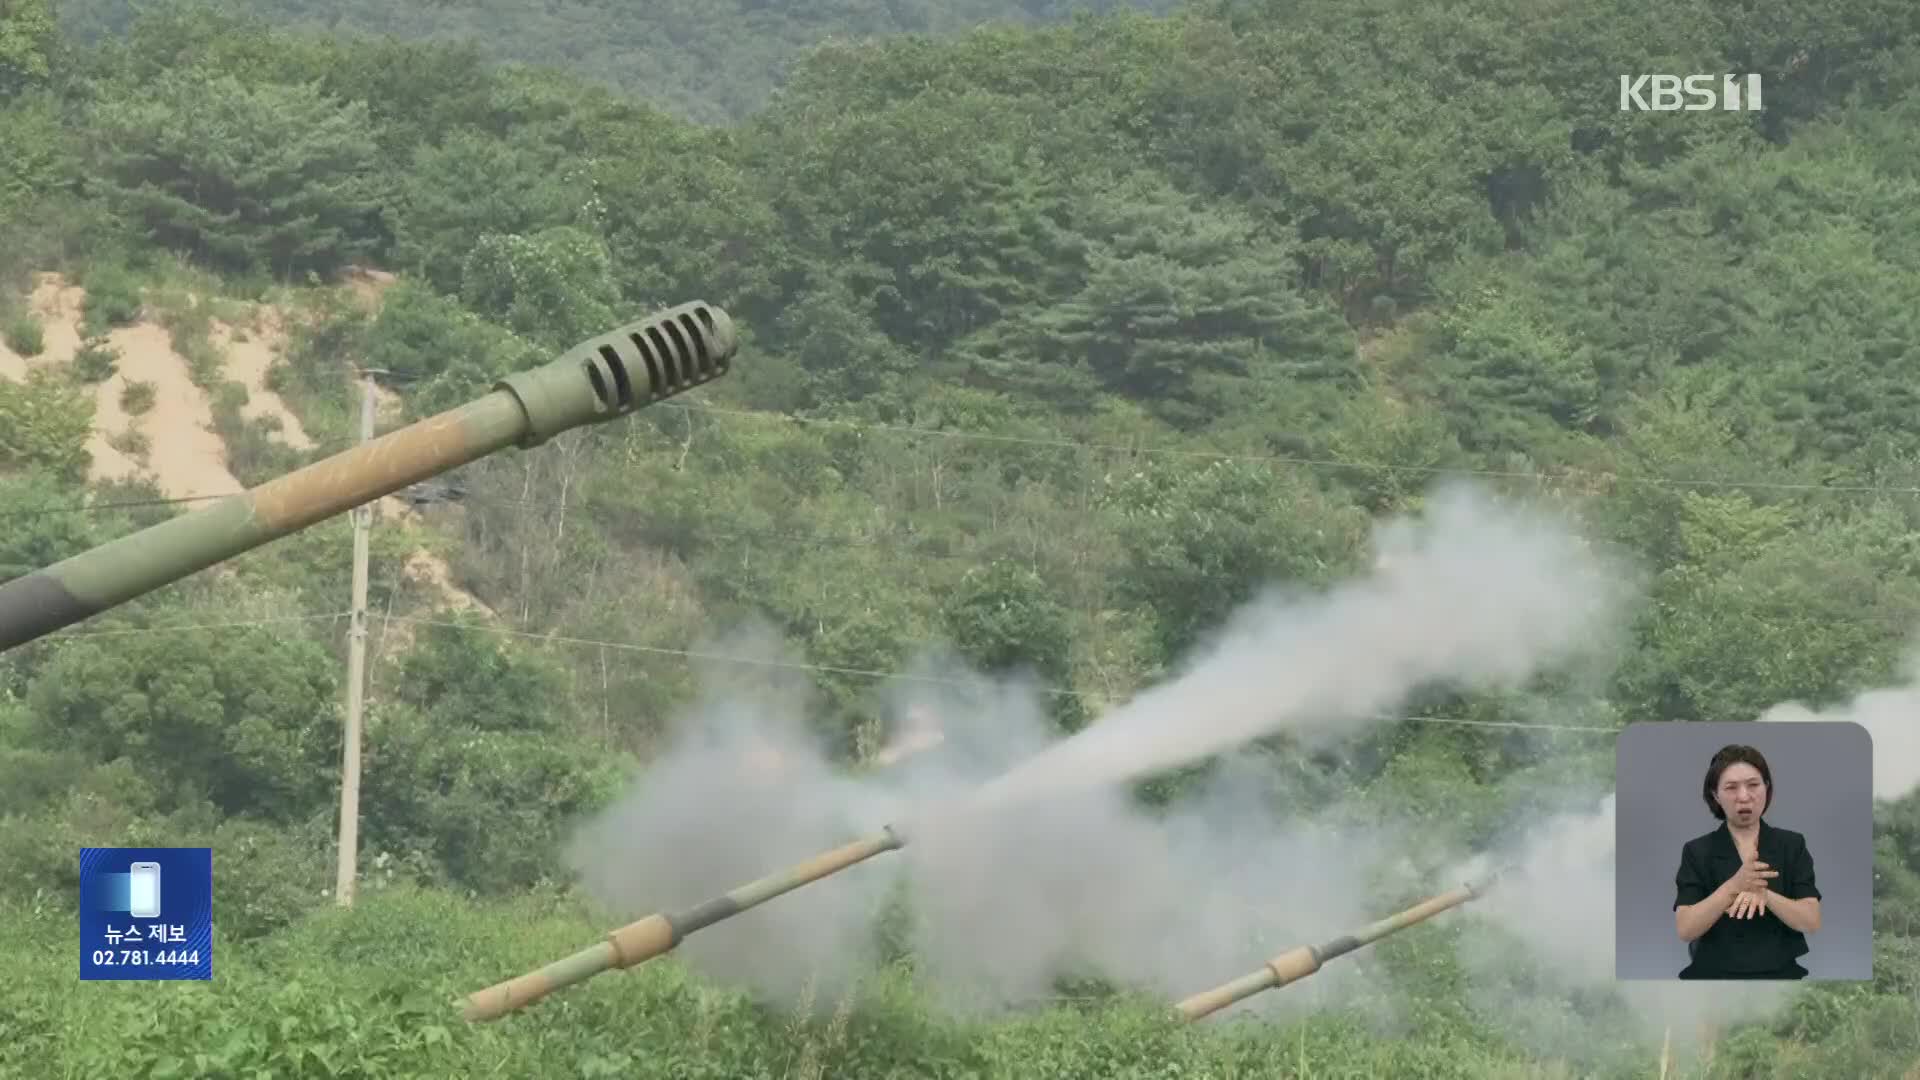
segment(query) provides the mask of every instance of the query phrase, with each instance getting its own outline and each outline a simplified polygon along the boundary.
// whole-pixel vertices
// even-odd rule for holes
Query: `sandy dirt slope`
[[[81,290],[67,287],[58,275],[37,275],[35,288],[29,299],[30,311],[42,321],[44,349],[37,357],[24,358],[13,352],[4,341],[0,341],[0,375],[16,381],[23,381],[31,367],[38,367],[53,362],[65,363],[78,351],[79,335],[77,323]],[[69,307],[73,314],[71,319],[56,316]]]
[[[241,413],[249,420],[265,417],[278,419],[280,438],[295,449],[310,450],[315,445],[299,419],[267,384],[267,376],[286,338],[285,329],[279,313],[270,307],[262,307],[256,310],[254,325],[239,334],[235,328],[215,321],[209,339],[225,356],[227,377],[248,387],[249,401]]]
[[[91,474],[97,480],[115,474],[124,475],[137,464],[113,449],[107,440],[133,429],[147,438],[146,468],[167,498],[183,498],[229,494],[242,490],[242,483],[228,470],[225,443],[212,431],[212,412],[207,394],[192,382],[186,361],[173,352],[168,332],[156,324],[144,322],[112,331],[107,342],[120,353],[115,375],[97,386],[95,432],[88,447],[95,459]],[[143,416],[129,417],[120,402],[130,377],[154,385],[155,403]]]
[[[228,467],[225,444],[214,431],[210,396],[192,381],[188,362],[174,351],[169,332],[157,322],[144,319],[112,331],[106,342],[120,353],[114,376],[94,386],[95,430],[87,445],[93,460],[90,476],[95,481],[145,476],[171,498],[223,496],[243,489]],[[280,440],[305,451],[316,444],[295,413],[267,385],[267,376],[286,342],[287,326],[280,311],[259,305],[246,326],[214,322],[209,338],[225,359],[225,377],[248,387],[244,416],[277,418]],[[0,377],[22,382],[33,368],[68,366],[82,347],[80,324],[86,292],[57,274],[40,274],[29,300],[30,311],[42,322],[44,348],[32,358],[17,356],[0,341]],[[440,608],[494,615],[490,608],[457,585],[445,559],[418,548],[403,566],[407,577],[433,590]],[[362,302],[376,308],[393,275],[361,268],[349,275],[349,285]],[[402,526],[421,524],[420,516],[398,498],[381,498],[375,520]],[[152,384],[155,403],[141,416],[128,415],[121,398],[132,380]],[[382,388],[376,394],[377,431],[389,430],[400,422],[402,403],[396,394]],[[129,455],[112,445],[132,431],[146,438],[145,452]]]
[[[207,394],[192,382],[186,361],[173,350],[168,332],[156,323],[143,320],[111,331],[105,343],[119,354],[114,375],[93,387],[96,413],[94,434],[86,445],[93,459],[89,477],[96,481],[148,475],[167,498],[227,495],[242,489],[228,469],[224,444],[211,430],[212,416]],[[42,323],[45,350],[38,356],[24,359],[9,354],[0,371],[24,373],[23,367],[66,366],[82,347],[80,325],[85,293],[56,274],[41,274],[29,299],[30,310]],[[128,384],[135,381],[152,384],[155,402],[143,416],[130,417],[120,402]],[[131,430],[145,436],[148,445],[145,455],[129,455],[111,444]]]

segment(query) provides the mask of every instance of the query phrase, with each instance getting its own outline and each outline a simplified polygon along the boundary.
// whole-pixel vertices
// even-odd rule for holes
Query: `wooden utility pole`
[[[369,538],[373,505],[369,503],[354,509],[354,540],[346,720],[345,724],[336,888],[337,903],[344,908],[352,905],[356,880],[358,804],[366,657]],[[374,435],[375,385],[372,373],[362,372],[361,443],[371,441]]]

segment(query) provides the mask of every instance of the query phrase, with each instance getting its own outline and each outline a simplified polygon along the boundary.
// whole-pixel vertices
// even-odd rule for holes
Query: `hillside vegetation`
[[[614,800],[703,687],[737,677],[709,646],[743,619],[770,623],[808,668],[810,722],[843,765],[865,768],[897,732],[878,689],[937,643],[986,673],[1032,672],[1067,732],[1164,677],[1270,581],[1315,589],[1372,567],[1371,522],[1419,507],[1444,473],[1560,506],[1644,571],[1646,598],[1613,666],[1510,693],[1437,693],[1330,754],[1273,738],[1256,755],[1276,807],[1427,827],[1409,848],[1471,849],[1612,789],[1613,731],[1635,721],[1748,720],[1784,700],[1823,706],[1906,681],[1920,617],[1920,169],[1920,6],[1883,0],[1790,4],[1197,0],[1177,11],[867,40],[854,35],[1065,9],[1044,4],[790,6],[732,49],[705,5],[577,5],[264,5],[303,29],[168,1],[129,21],[108,3],[13,0],[0,21],[0,579],[36,568],[356,442],[359,366],[388,371],[382,431],[483,394],[497,377],[655,309],[698,297],[725,308],[746,334],[735,372],[699,393],[457,471],[458,499],[382,509],[371,539],[372,642],[357,907],[332,908],[352,527],[344,515],[0,657],[0,951],[18,975],[0,989],[0,1073],[48,1076],[1659,1076],[1661,1045],[1600,989],[1510,947],[1498,978],[1524,1017],[1477,1005],[1467,957],[1501,932],[1469,908],[1373,946],[1360,958],[1393,992],[1249,1023],[1183,1027],[1098,979],[1063,985],[1055,1006],[1011,1017],[951,1017],[900,955],[859,994],[802,1016],[663,959],[482,1028],[459,1023],[449,1001],[587,945],[614,923],[572,888],[562,850],[574,826]],[[1920,793],[1877,805],[1873,982],[1803,986],[1777,1011],[1687,1040],[1668,1076],[1920,1076]],[[76,848],[90,844],[216,847],[215,981],[157,988],[76,981]],[[1619,113],[1620,72],[1760,71],[1764,113]],[[310,24],[419,33],[459,28],[499,55],[570,68],[488,67],[465,45],[336,35]],[[778,51],[831,34],[763,106]],[[1141,784],[1147,803],[1181,800],[1202,768]],[[1355,927],[1404,905],[1393,891],[1353,917]],[[751,91],[718,80],[744,66],[767,80]]]
[[[425,4],[387,4],[357,0],[253,0],[223,5],[278,25],[356,35],[457,42],[466,48],[441,51],[442,58],[478,65],[484,59],[568,68],[574,80],[624,90],[681,117],[698,122],[738,122],[766,103],[799,57],[821,42],[920,32],[949,33],[990,23],[1043,24],[1063,22],[1074,15],[1126,11],[1167,12],[1175,0],[732,0],[656,0],[640,5],[604,0],[557,0],[535,5],[502,0],[446,0]],[[128,30],[140,5],[126,0],[61,0],[60,25],[75,39],[89,42]]]

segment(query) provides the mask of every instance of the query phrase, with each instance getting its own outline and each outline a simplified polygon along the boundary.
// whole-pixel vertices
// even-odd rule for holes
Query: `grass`
[[[820,1080],[825,1077],[1314,1078],[1381,1076],[1549,1078],[1662,1075],[1657,1037],[1617,1061],[1579,1063],[1507,1049],[1485,1029],[1428,1023],[1428,1009],[1446,1013],[1446,1002],[1403,1002],[1398,1034],[1383,1034],[1360,1013],[1331,1009],[1288,1021],[1179,1023],[1162,1003],[1123,999],[1069,1004],[999,1019],[962,1020],[940,1015],[900,970],[883,972],[826,1003],[810,986],[794,1010],[772,1008],[694,977],[673,956],[624,973],[610,971],[491,1024],[468,1024],[457,1017],[457,1002],[467,993],[576,951],[607,929],[553,894],[477,903],[447,892],[401,887],[365,889],[354,911],[320,907],[294,926],[254,941],[235,941],[216,928],[213,981],[158,985],[78,982],[77,929],[68,905],[47,900],[0,905],[0,956],[16,976],[0,987],[0,1074],[43,1077],[203,1075],[427,1077],[462,1076],[591,1076]],[[1676,1047],[1666,1077],[1900,1076],[1920,1055],[1912,1029],[1901,1035],[1898,1002],[1876,999],[1814,1046],[1777,1038],[1764,1029],[1746,1029],[1714,1050],[1710,1066]]]
[[[251,487],[299,468],[308,463],[310,455],[294,449],[281,440],[279,419],[271,417],[246,418],[243,410],[251,398],[247,387],[238,381],[225,380],[212,389],[211,406],[214,432],[222,439],[227,451],[227,464],[234,476],[245,486]]]
[[[318,446],[336,452],[359,441],[359,393],[351,378],[351,364],[357,360],[367,318],[345,289],[309,289],[283,296],[289,336],[283,358],[268,375],[267,387],[278,394]]]
[[[277,421],[243,416],[249,395],[245,385],[226,379],[226,359],[212,336],[216,321],[230,327],[237,340],[260,328],[261,302],[287,301],[295,294],[245,282],[230,282],[178,260],[165,260],[137,277],[113,265],[94,271],[88,280],[103,283],[108,290],[94,322],[104,325],[110,318],[121,321],[141,313],[156,320],[169,331],[171,347],[186,361],[191,381],[209,394],[215,432],[226,442],[230,468],[242,483],[250,486],[305,465],[311,456],[291,449],[280,440]],[[90,358],[85,350],[75,365],[80,377],[96,380],[112,373],[111,355]],[[130,383],[124,401],[130,413],[144,412],[152,406],[153,387],[143,382],[137,392]],[[345,418],[343,405],[338,419],[323,409],[308,408],[307,412],[318,413],[323,433],[328,421]],[[145,298],[131,301],[120,293]]]

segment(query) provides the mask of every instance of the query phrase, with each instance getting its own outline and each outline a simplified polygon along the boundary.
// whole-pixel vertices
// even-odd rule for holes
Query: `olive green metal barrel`
[[[689,935],[705,927],[734,916],[799,887],[905,845],[905,839],[891,826],[879,833],[823,853],[779,873],[758,880],[676,914],[653,914],[608,933],[606,940],[536,970],[468,995],[462,1016],[469,1021],[490,1021],[537,1001],[558,990],[611,969],[627,969],[671,951]]]
[[[0,652],[34,640],[188,576],[203,569],[428,478],[509,447],[534,447],[567,429],[613,419],[725,375],[738,348],[731,319],[720,309],[696,300],[578,344],[550,364],[505,377],[485,397],[422,420],[221,501],[0,584]]]
[[[1317,972],[1327,961],[1357,950],[1395,932],[1409,927],[1484,894],[1495,879],[1489,878],[1476,885],[1467,885],[1432,898],[1353,933],[1319,946],[1301,946],[1275,957],[1260,969],[1183,1000],[1176,1008],[1186,1021],[1196,1021],[1263,991],[1296,982]]]

